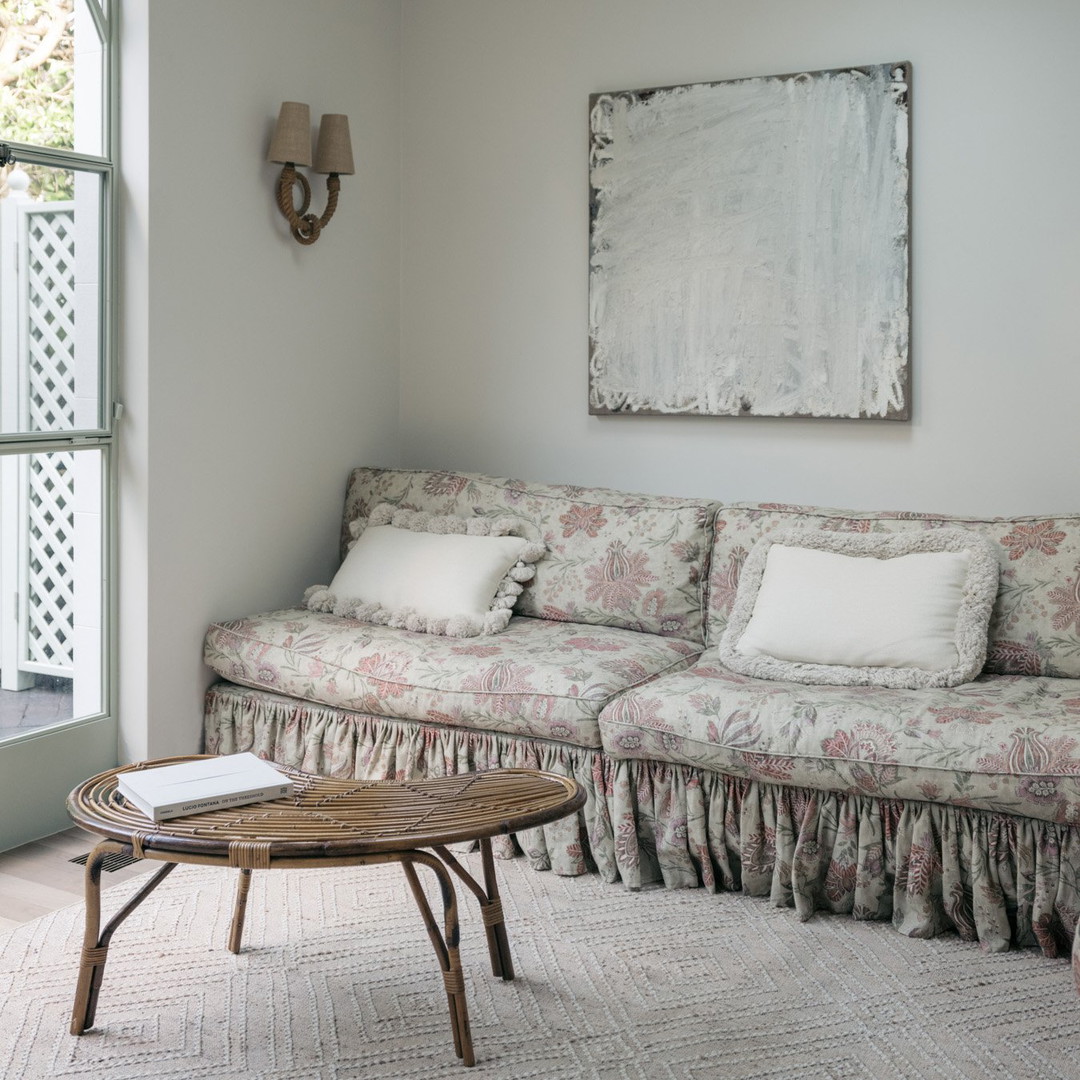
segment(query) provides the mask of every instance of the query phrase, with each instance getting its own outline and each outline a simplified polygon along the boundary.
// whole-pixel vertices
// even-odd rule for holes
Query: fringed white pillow
[[[998,590],[999,564],[991,543],[971,531],[944,528],[918,532],[868,534],[789,529],[772,532],[756,542],[742,570],[732,614],[719,645],[720,662],[735,671],[758,678],[831,685],[879,685],[903,688],[955,686],[974,679],[985,663],[989,617]]]
[[[514,534],[522,524],[512,517],[489,519],[436,515],[379,504],[366,521],[352,522],[350,528],[355,538],[346,557],[329,586],[314,586],[305,591],[304,604],[310,609],[417,632],[467,638],[501,631],[508,625],[515,602],[535,573],[534,564],[545,555],[544,545]]]

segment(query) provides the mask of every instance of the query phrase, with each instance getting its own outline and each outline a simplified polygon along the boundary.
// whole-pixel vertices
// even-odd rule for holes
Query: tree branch
[[[40,34],[40,42],[35,46],[29,45],[29,37],[38,29],[24,26],[16,27],[9,22],[4,26],[3,39],[0,43],[0,85],[10,85],[27,71],[38,68],[49,59],[65,31],[71,12],[64,6],[53,4],[49,12],[42,11],[42,16],[48,19],[48,24]],[[21,59],[15,59],[23,48],[30,49]],[[15,48],[9,49],[9,39]]]

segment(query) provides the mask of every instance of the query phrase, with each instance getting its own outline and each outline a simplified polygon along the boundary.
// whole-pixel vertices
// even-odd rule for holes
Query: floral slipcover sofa
[[[1037,944],[1048,956],[1073,951],[1073,968],[1080,985],[1080,762],[1080,516],[1005,520],[711,502],[430,471],[360,468],[349,478],[342,535],[380,503],[443,515],[516,516],[548,549],[505,632],[467,639],[436,637],[298,607],[214,624],[206,635],[205,660],[222,678],[206,694],[205,739],[207,752],[249,751],[305,770],[359,778],[409,778],[499,767],[537,767],[575,777],[589,796],[580,815],[516,837],[535,866],[570,875],[596,870],[610,882],[740,890],[794,907],[803,919],[820,909],[891,921],[904,934],[927,937],[950,929],[993,950]],[[806,685],[739,675],[719,663],[717,645],[733,605],[743,562],[757,539],[778,528],[875,533],[942,528],[973,529],[992,543],[1002,567],[985,670],[975,681],[950,688]]]

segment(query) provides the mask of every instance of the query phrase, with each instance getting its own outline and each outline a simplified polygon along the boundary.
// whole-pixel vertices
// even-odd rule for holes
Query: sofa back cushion
[[[343,554],[349,538],[348,524],[382,503],[443,515],[496,517],[510,514],[524,522],[523,536],[544,542],[549,553],[536,565],[536,575],[515,604],[516,615],[618,627],[703,643],[705,623],[705,587],[712,521],[720,504],[680,498],[636,494],[599,488],[543,485],[476,474],[358,467],[349,478],[341,546]]]
[[[973,530],[992,542],[1001,568],[998,593],[991,618],[986,672],[1080,678],[1080,516],[1001,518],[974,518],[901,512],[863,512],[791,505],[742,503],[723,506],[717,516],[709,586],[707,642],[716,646],[728,622],[745,556],[758,538],[780,527],[860,532],[891,532],[949,527]]]

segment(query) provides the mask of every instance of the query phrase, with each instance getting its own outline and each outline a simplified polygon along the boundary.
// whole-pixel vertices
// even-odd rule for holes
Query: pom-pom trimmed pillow
[[[758,678],[831,685],[877,685],[902,688],[955,686],[974,679],[985,663],[989,617],[998,588],[999,564],[990,543],[971,531],[944,528],[917,532],[870,534],[780,529],[761,538],[750,552],[741,574],[732,614],[719,645],[720,662],[734,671]]]
[[[499,632],[507,627],[515,601],[535,572],[533,564],[545,555],[545,546],[511,534],[521,524],[510,516],[492,520],[447,516],[397,509],[386,503],[375,507],[365,526],[355,522],[350,527],[358,536],[330,585],[309,587],[304,597],[306,607],[368,622],[432,634],[466,637]]]

